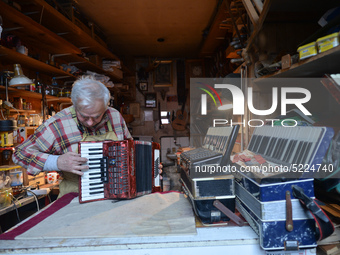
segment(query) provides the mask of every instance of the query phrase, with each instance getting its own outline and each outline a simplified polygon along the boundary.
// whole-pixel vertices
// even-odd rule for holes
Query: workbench
[[[35,227],[39,224],[51,230],[55,229],[57,231],[52,235],[46,230],[46,235],[42,233],[34,237],[34,231],[29,235],[25,237],[25,233],[20,237],[16,236],[13,240],[0,240],[0,253],[31,254],[115,254],[123,255],[134,254],[165,254],[193,254],[197,255],[218,254],[268,254],[260,248],[258,238],[254,231],[248,226],[244,226],[240,227],[234,224],[229,224],[213,226],[205,226],[198,224],[195,216],[188,211],[188,208],[182,208],[178,211],[178,215],[173,215],[173,217],[184,217],[185,222],[190,222],[187,224],[179,223],[172,224],[173,218],[168,213],[176,212],[173,207],[165,203],[162,208],[153,215],[151,220],[155,220],[162,226],[166,226],[175,231],[164,233],[154,234],[152,229],[146,233],[131,234],[131,231],[127,230],[126,235],[118,236],[112,235],[95,237],[82,232],[72,237],[72,233],[68,233],[65,237],[58,235],[58,225],[65,225],[62,229],[70,227],[74,221],[71,214],[65,214],[65,219],[69,218],[69,223],[57,222],[55,226],[51,226],[49,222],[50,216],[44,219],[39,223]],[[145,201],[150,201],[150,199],[166,199],[170,196],[175,196],[176,200],[174,206],[181,206],[186,204],[184,194],[155,194],[156,198],[152,197],[151,195],[144,196]],[[60,199],[59,199],[36,214],[32,216],[23,223],[12,230],[19,229],[30,222],[39,215],[44,218],[43,214],[52,208]],[[125,215],[121,215],[119,219],[113,215],[111,216],[116,218],[110,221],[115,223],[113,225],[109,220],[107,225],[112,224],[112,232],[120,232],[115,229],[115,224],[119,225],[122,221],[128,222],[130,212],[126,211]],[[142,201],[142,197],[130,202],[125,201],[122,205],[116,203],[118,210],[137,202]],[[76,198],[59,211],[64,210],[64,208],[71,207],[71,211],[75,214],[77,214],[71,206],[80,206]],[[106,226],[99,224],[89,222],[91,231],[97,224],[96,228],[105,230]],[[113,205],[106,201],[97,201],[96,208],[99,204],[102,208]],[[309,250],[298,254],[314,254]],[[137,219],[135,221],[147,226],[147,222],[141,222]],[[137,210],[137,214],[143,214],[144,210]],[[102,212],[96,212],[96,216],[101,215]],[[180,231],[183,224],[184,232]],[[149,203],[144,206],[151,207]],[[127,229],[132,227],[127,224]],[[162,220],[163,215],[167,218]],[[165,219],[166,224],[162,224]],[[84,217],[85,213],[79,218]],[[93,219],[94,216],[88,216]],[[193,223],[193,229],[190,227]],[[87,213],[91,215],[91,211]],[[8,239],[12,239],[10,235]]]

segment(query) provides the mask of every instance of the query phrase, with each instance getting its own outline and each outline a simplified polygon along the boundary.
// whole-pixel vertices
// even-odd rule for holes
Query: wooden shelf
[[[321,3],[317,0],[298,0],[300,1],[292,0],[264,0],[263,8],[261,12],[257,23],[254,27],[253,31],[247,42],[246,52],[251,51],[254,47],[259,33],[266,22],[276,23],[285,22],[312,22],[316,23],[326,11],[339,5],[337,2],[332,0],[325,0]]]
[[[1,16],[4,22],[3,27],[6,32],[6,29],[11,29],[11,33],[16,35],[25,40],[25,42],[29,43],[33,45],[39,45],[39,47],[53,54],[61,54],[68,53],[81,54],[81,50],[72,44],[68,41],[62,38],[45,27],[39,24],[33,20],[2,1],[0,1]]]
[[[28,2],[35,4],[38,9],[40,9],[39,17],[41,20],[41,24],[57,34],[59,34],[68,41],[79,48],[85,52],[94,52],[103,57],[115,60],[120,60],[117,56],[107,49],[106,45],[104,45],[95,40],[92,36],[84,31],[46,2],[43,0],[29,0]]]
[[[280,70],[270,75],[267,75],[260,78],[254,80],[254,82],[259,83],[265,82],[266,78],[283,78],[290,77],[288,78],[309,77],[322,77],[326,73],[338,73],[339,69],[337,65],[333,64],[338,62],[340,57],[340,46],[338,46],[325,52],[321,53],[317,55],[301,61],[293,65],[288,69],[284,70]]]
[[[63,58],[66,62],[73,63],[84,71],[88,70],[109,76],[115,82],[123,80],[114,73],[107,72],[100,67],[92,63],[80,56],[82,52],[88,52],[95,53],[104,58],[119,60],[117,56],[112,53],[103,45],[98,42],[88,34],[81,29],[44,1],[36,0],[26,1],[35,4],[40,11],[41,23],[39,23],[8,5],[0,1],[0,9],[5,10],[7,15],[2,15],[6,20],[5,29],[13,29],[12,33],[17,35],[29,44],[37,45],[52,54],[63,54],[58,58]],[[41,71],[53,76],[57,75],[74,77],[73,75],[55,67],[44,63],[38,60],[34,59],[2,46],[0,52],[1,59],[14,63],[19,63],[28,68]]]
[[[48,102],[52,102],[65,103],[72,103],[71,98],[67,97],[58,97],[46,96]]]
[[[56,77],[59,76],[64,76],[76,78],[73,75],[60,69],[50,65],[44,63],[38,60],[32,58],[23,54],[19,53],[14,50],[7,48],[3,46],[0,46],[0,60],[2,61],[6,61],[7,64],[11,63],[12,64],[18,63],[27,68],[31,70],[37,71],[37,70]]]
[[[34,113],[37,111],[33,110],[22,110],[16,109],[18,110],[12,109],[8,110],[12,113],[17,113],[15,112],[24,113]]]
[[[19,97],[21,96],[36,99],[42,99],[42,94],[34,92],[9,87],[8,90],[9,95],[14,94]],[[65,97],[58,97],[47,95],[46,96],[47,101],[57,101],[63,103],[71,103],[71,98]],[[4,93],[5,92],[5,88],[4,86],[0,86],[0,92]],[[22,111],[32,111],[30,110],[19,110],[19,112]]]
[[[229,32],[227,29],[222,29],[220,28],[220,24],[228,17],[229,17],[226,6],[227,2],[226,0],[223,0],[214,19],[214,20],[209,29],[209,32],[207,36],[204,41],[200,51],[200,56],[202,57],[209,56],[213,55],[216,49],[222,45],[225,39],[226,34]]]
[[[109,77],[114,82],[121,82],[122,80],[122,78],[114,73],[103,70],[103,68],[91,62],[84,58],[77,55],[71,54],[72,55],[62,57],[64,60],[81,69],[82,70],[89,70],[95,72],[99,74],[103,74]]]

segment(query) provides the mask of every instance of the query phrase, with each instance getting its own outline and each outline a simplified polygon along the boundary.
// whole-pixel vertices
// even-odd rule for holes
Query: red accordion
[[[110,199],[129,199],[153,192],[161,191],[160,182],[160,178],[158,170],[158,166],[160,162],[160,146],[158,143],[142,141],[126,140],[121,141],[90,141],[79,142],[78,150],[82,157],[88,158],[89,169],[80,177],[79,186],[79,202],[82,203],[99,200]]]

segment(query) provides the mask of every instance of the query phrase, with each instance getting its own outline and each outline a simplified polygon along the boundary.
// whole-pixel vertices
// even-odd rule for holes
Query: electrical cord
[[[37,207],[37,211],[40,211],[40,209],[37,196],[35,193],[30,190],[27,189],[26,191],[27,191],[32,194],[33,194],[34,197],[36,202]]]
[[[16,200],[16,203],[17,201],[20,205],[20,203],[17,198],[13,197],[12,202],[15,208],[16,214],[18,221],[18,222],[22,222],[21,221],[19,214],[18,209],[16,205],[14,200]]]

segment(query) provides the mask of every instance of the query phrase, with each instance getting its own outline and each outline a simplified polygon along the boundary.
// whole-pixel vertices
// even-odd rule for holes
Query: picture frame
[[[145,96],[145,107],[148,108],[156,108],[157,104],[157,100],[156,93],[146,93]]]
[[[201,59],[193,59],[191,60],[186,60],[186,64],[187,76],[189,76],[191,78],[201,78],[205,77],[204,72],[204,61]]]
[[[169,87],[173,86],[173,61],[169,60],[165,60],[167,61],[156,61],[157,68],[154,70],[153,75],[153,83],[154,87]]]
[[[139,118],[140,116],[140,104],[138,103],[131,103],[129,104],[130,114],[132,114],[134,118]]]
[[[139,87],[141,91],[148,91],[148,82],[139,82]]]

